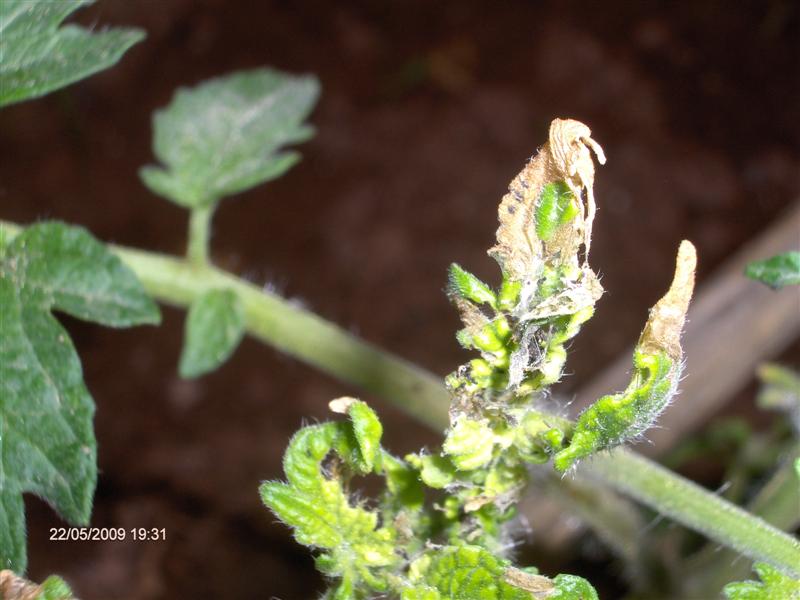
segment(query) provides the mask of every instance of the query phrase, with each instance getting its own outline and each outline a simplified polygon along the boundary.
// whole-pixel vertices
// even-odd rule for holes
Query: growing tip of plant
[[[680,245],[677,256],[675,274],[670,288],[651,310],[648,320],[641,335],[638,346],[645,354],[657,354],[659,350],[666,352],[669,357],[677,361],[681,359],[682,353],[680,342],[680,336],[684,325],[689,304],[693,294],[697,258],[695,246],[685,239]]]

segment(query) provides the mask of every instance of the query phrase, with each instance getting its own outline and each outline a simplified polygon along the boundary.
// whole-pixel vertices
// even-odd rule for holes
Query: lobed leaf
[[[156,306],[145,293],[133,273],[85,230],[52,221],[32,226],[10,242],[0,264],[0,560],[0,565],[23,573],[26,564],[23,492],[32,492],[46,500],[69,522],[80,525],[88,522],[96,479],[96,444],[92,427],[94,403],[83,381],[80,361],[67,333],[49,311],[57,309],[76,317],[114,327],[157,323],[160,317]]]
[[[749,263],[745,270],[745,275],[751,279],[761,282],[776,290],[789,285],[800,285],[800,251],[791,251],[763,260]]]
[[[207,291],[192,302],[186,319],[183,348],[180,360],[179,371],[183,378],[194,378],[214,370],[226,361],[233,353],[243,337],[245,324],[245,318],[243,306],[237,295],[231,290],[216,289]]]
[[[94,0],[3,0],[0,5],[0,106],[38,97],[87,77],[116,63],[127,50],[145,37],[144,32],[134,29],[115,29],[94,31],[75,25],[60,25],[70,14],[82,6],[92,4]]]
[[[162,166],[146,166],[140,170],[141,179],[154,192],[180,205],[190,208],[209,206],[226,196],[238,193],[280,176],[299,160],[299,153],[281,150],[284,146],[309,140],[314,130],[304,122],[316,102],[319,92],[319,84],[313,76],[295,76],[265,68],[236,73],[204,82],[193,88],[179,89],[169,106],[156,112],[153,121],[155,154]]]
[[[344,597],[362,581],[372,589],[380,589],[386,585],[374,570],[396,562],[394,529],[378,525],[378,514],[351,503],[343,488],[341,467],[334,465],[327,475],[323,463],[331,452],[335,452],[353,471],[365,473],[368,469],[377,469],[382,429],[374,412],[365,403],[348,399],[347,408],[350,422],[329,423],[307,427],[295,434],[284,457],[284,467],[288,483],[266,482],[260,488],[262,500],[283,522],[294,528],[296,540],[305,545],[320,548],[326,551],[318,560],[325,573],[342,579],[332,598]]]
[[[553,580],[533,573],[529,570],[522,570],[511,567],[509,561],[497,557],[480,546],[462,545],[430,550],[411,564],[409,577],[412,586],[402,592],[402,600],[532,600],[536,598],[557,598],[561,600],[597,600],[597,594],[590,584],[581,578],[569,575],[560,575]]]

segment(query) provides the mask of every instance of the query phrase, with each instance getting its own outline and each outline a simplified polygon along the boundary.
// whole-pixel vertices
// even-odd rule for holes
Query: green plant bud
[[[549,461],[549,456],[544,446],[544,441],[542,436],[550,427],[544,420],[543,416],[539,413],[535,412],[530,412],[523,417],[520,423],[514,430],[514,437],[513,444],[519,453],[521,458],[528,463],[540,464]]]
[[[498,296],[498,308],[501,310],[510,312],[515,308],[519,300],[520,293],[522,288],[522,282],[518,281],[513,281],[504,276]]]
[[[527,469],[521,464],[511,465],[501,461],[495,468],[491,469],[487,475],[484,487],[484,494],[489,497],[494,497],[502,495],[512,491],[518,490],[527,483]]]
[[[486,378],[490,377],[493,373],[493,369],[486,360],[482,359],[473,359],[470,363],[471,371],[471,375],[475,378]]]
[[[595,310],[594,305],[589,305],[579,310],[568,319],[566,325],[561,332],[557,333],[553,338],[553,343],[563,344],[573,338],[579,332],[581,325],[590,319],[594,314]]]
[[[420,477],[427,486],[437,489],[441,489],[452,483],[455,478],[456,473],[456,469],[453,463],[448,457],[436,455],[426,455],[421,457],[421,464]]]
[[[565,348],[561,345],[557,345],[548,349],[546,358],[539,368],[541,375],[540,385],[549,385],[560,380],[567,356]]]
[[[493,376],[498,377],[501,375],[497,370],[505,370],[509,368],[510,364],[510,355],[506,352],[499,352],[488,358],[488,361],[494,370]]]
[[[471,343],[478,349],[486,352],[497,353],[503,350],[505,346],[504,341],[499,337],[490,324],[484,327],[472,335]]]
[[[456,340],[462,347],[466,349],[470,349],[474,347],[473,338],[467,327],[456,331]]]
[[[480,304],[486,303],[491,306],[495,306],[497,302],[497,297],[490,287],[475,276],[464,269],[459,265],[455,263],[450,265],[449,274],[449,293],[459,296],[464,299]]]
[[[443,445],[443,449],[458,470],[469,471],[480,468],[492,460],[495,442],[494,435],[487,422],[472,420],[461,416],[450,429]]]
[[[564,287],[563,277],[561,268],[557,267],[545,267],[539,280],[538,287],[536,291],[536,297],[540,299],[548,299],[558,294]]]
[[[505,317],[501,315],[493,320],[491,324],[494,331],[500,340],[506,341],[511,337],[512,331],[510,325],[508,321]]]
[[[554,449],[560,449],[563,445],[565,434],[561,429],[557,428],[552,428],[545,432],[542,436],[545,441],[549,444],[550,448]]]
[[[559,181],[544,185],[536,206],[536,228],[537,234],[542,241],[549,241],[557,229],[570,221],[581,211],[571,191],[565,182]]]
[[[450,496],[445,499],[443,506],[443,513],[446,519],[453,520],[457,519],[460,514],[461,510],[461,501],[455,496]]]

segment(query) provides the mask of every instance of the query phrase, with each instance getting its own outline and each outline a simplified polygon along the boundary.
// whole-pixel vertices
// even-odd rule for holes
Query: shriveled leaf
[[[754,568],[762,581],[748,581],[731,583],[725,586],[724,593],[728,600],[800,600],[800,581],[783,574],[773,567],[765,563],[755,563]]]
[[[280,176],[299,160],[299,153],[281,150],[284,146],[305,141],[313,135],[313,128],[303,123],[314,106],[319,93],[319,84],[313,76],[294,76],[270,69],[256,69],[209,80],[193,88],[178,90],[169,106],[156,112],[153,122],[155,154],[162,165],[142,167],[140,174],[145,184],[155,192],[178,204],[191,208],[211,205],[223,197],[235,194]]]
[[[75,25],[60,26],[65,18],[81,6],[92,4],[92,0],[3,0],[0,5],[0,106],[38,97],[82,79],[115,64],[130,47],[145,37],[144,32],[134,29],[116,29],[94,31]]]
[[[81,364],[67,333],[49,311],[56,309],[79,318],[115,327],[159,322],[158,308],[147,296],[132,272],[85,230],[58,223],[43,223],[27,229],[10,243],[0,265],[0,551],[1,565],[23,573],[26,564],[24,509],[21,496],[22,492],[32,492],[46,500],[69,522],[82,525],[88,521],[96,479],[96,446],[92,425],[94,403],[83,381]]]
[[[185,378],[193,378],[214,370],[226,361],[236,349],[244,334],[244,309],[238,296],[232,290],[210,290],[193,301],[186,320],[184,342],[179,369],[181,376]]]
[[[759,281],[774,289],[778,289],[790,285],[800,285],[800,251],[791,251],[763,260],[749,263],[746,268],[745,275],[754,280]]]

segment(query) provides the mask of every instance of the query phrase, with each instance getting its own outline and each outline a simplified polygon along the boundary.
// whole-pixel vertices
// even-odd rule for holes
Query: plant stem
[[[599,455],[579,466],[579,471],[591,477],[598,477],[604,482],[644,504],[696,531],[753,559],[768,562],[790,576],[800,579],[800,541],[774,527],[765,521],[639,455],[623,449],[618,449],[609,453]]]
[[[800,457],[800,442],[795,442],[785,454],[779,467],[748,505],[748,510],[781,530],[788,531],[796,529],[800,523],[800,481],[794,469],[794,461]],[[708,545],[686,561],[684,565],[686,576],[680,589],[686,597],[709,597],[719,593],[726,583],[747,578],[752,569],[751,561],[741,560],[737,561],[737,554],[727,549],[721,550],[717,545]]]
[[[210,265],[192,264],[187,261],[156,253],[109,245],[110,249],[136,274],[148,292],[161,302],[178,307],[188,307],[194,299],[211,289],[230,289],[238,295],[244,306],[247,331],[256,338],[339,379],[357,386],[393,403],[401,410],[438,431],[444,430],[448,422],[449,397],[440,378],[408,362],[358,338],[339,327],[275,294]],[[4,233],[11,237],[23,231],[20,227],[0,220],[0,240]]]
[[[217,203],[212,203],[207,205],[191,209],[188,234],[188,240],[186,256],[189,262],[195,265],[207,265],[209,261],[209,253],[210,231],[211,220]]]
[[[406,361],[357,338],[339,327],[283,299],[237,277],[206,264],[196,264],[164,255],[117,246],[109,247],[135,272],[149,293],[164,303],[185,307],[208,289],[225,288],[235,291],[244,303],[247,329],[252,335],[287,354],[302,360],[343,381],[356,385],[391,402],[407,414],[439,431],[448,425],[449,396],[440,378]],[[637,500],[720,543],[733,548],[755,560],[766,560],[785,572],[800,577],[800,542],[756,517],[647,459],[630,452],[618,450],[600,455],[582,465],[580,471]],[[0,220],[0,240],[12,238],[23,230],[20,226]]]

